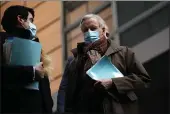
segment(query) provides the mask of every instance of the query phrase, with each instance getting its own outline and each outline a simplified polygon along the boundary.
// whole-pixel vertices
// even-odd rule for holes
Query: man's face
[[[99,37],[101,38],[103,34],[104,36],[105,30],[105,29],[100,28],[99,23],[96,18],[88,18],[90,19],[85,19],[82,24],[81,31],[82,29],[83,34],[89,31],[98,31],[99,33]]]
[[[27,19],[24,19],[19,16],[18,15],[17,19],[18,17],[19,27],[27,29],[29,28],[29,23],[31,22],[32,24],[33,20],[33,16],[29,11]]]

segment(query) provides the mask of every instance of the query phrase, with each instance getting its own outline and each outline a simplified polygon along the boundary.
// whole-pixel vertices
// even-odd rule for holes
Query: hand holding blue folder
[[[93,79],[96,80],[108,79],[120,77],[123,77],[123,75],[111,62],[108,57],[109,56],[104,56],[93,66],[91,66],[93,67],[89,69],[86,73],[87,74]]]

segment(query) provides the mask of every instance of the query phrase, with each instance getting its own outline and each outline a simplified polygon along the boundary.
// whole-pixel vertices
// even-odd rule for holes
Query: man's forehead
[[[33,15],[29,12],[28,11],[28,16],[29,18],[33,18]]]
[[[95,18],[86,18],[88,19],[84,19],[84,22],[83,20],[82,25],[92,24],[97,25],[99,25],[99,23],[97,19]]]

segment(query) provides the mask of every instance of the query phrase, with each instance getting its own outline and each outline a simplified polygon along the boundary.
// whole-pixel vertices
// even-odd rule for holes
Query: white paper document
[[[95,65],[86,72],[86,74],[92,78],[92,79],[96,80],[109,79],[114,78],[123,77],[123,74],[113,65],[108,57],[109,56],[103,56]]]

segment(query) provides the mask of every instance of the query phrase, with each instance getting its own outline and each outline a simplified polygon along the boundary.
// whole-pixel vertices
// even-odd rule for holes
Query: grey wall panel
[[[169,14],[170,16],[169,11],[170,11],[168,5],[159,11],[155,13],[155,14],[148,18],[131,28],[120,34],[120,43],[121,45],[125,45],[131,47],[132,47],[137,44],[138,44],[144,40],[150,37],[158,32],[162,31],[162,30],[170,25],[169,22],[170,19]]]
[[[132,19],[136,16],[150,8],[156,4],[160,2],[158,1],[117,1],[118,12],[119,20],[119,26],[123,25],[124,24]]]
[[[168,50],[169,48],[169,37],[170,39],[169,33],[170,29],[168,28],[165,29],[151,37],[145,40],[139,44],[136,45],[132,48],[136,54],[137,57],[142,63],[147,61],[155,57]]]

